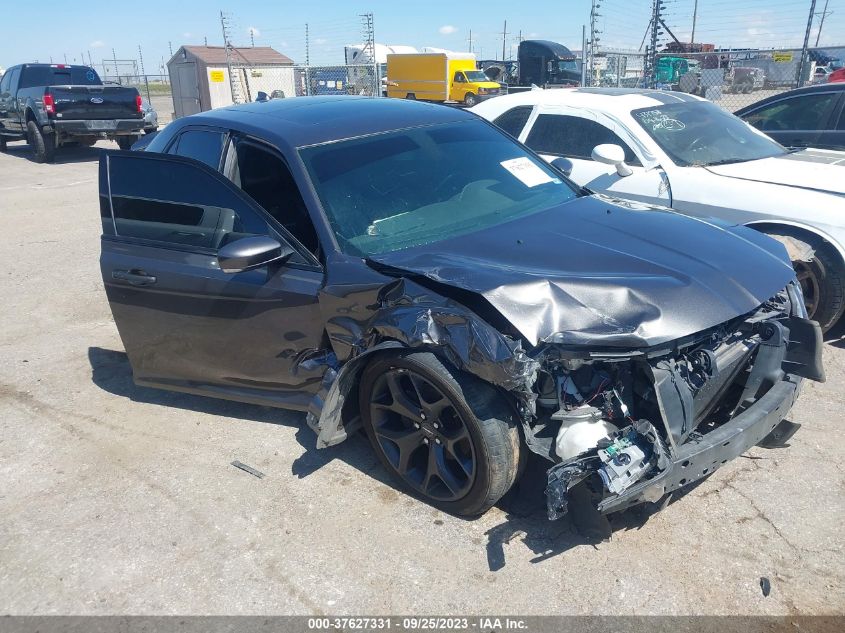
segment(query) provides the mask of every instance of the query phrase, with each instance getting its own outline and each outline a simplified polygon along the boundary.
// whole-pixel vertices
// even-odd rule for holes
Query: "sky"
[[[309,23],[309,53],[312,64],[342,64],[344,45],[363,41],[360,13],[372,12],[374,16],[375,40],[380,43],[467,50],[471,47],[480,58],[501,58],[504,24],[507,19],[506,56],[515,52],[520,34],[527,39],[550,39],[580,50],[582,25],[589,25],[591,0],[530,0],[526,2],[487,0],[483,3],[456,0],[448,1],[315,0],[308,2],[252,0],[219,0],[215,3],[192,0],[143,0],[139,2],[104,2],[93,0],[78,4],[47,0],[37,3],[15,3],[15,25],[37,25],[30,29],[5,25],[0,43],[0,67],[28,61],[81,63],[91,58],[95,65],[114,55],[118,60],[143,58],[146,74],[166,72],[162,65],[181,44],[222,45],[220,10],[230,15],[232,40],[236,46],[250,46],[251,34],[256,45],[270,45],[300,63],[305,63],[305,24]],[[698,0],[695,40],[723,46],[773,48],[802,46],[811,0]],[[651,15],[651,0],[599,0],[599,47],[639,49]],[[685,42],[691,37],[694,0],[666,0],[665,21],[671,32]],[[829,13],[825,20],[819,46],[845,44],[845,0],[827,0]],[[816,15],[810,41],[814,45],[820,15]],[[826,0],[817,0],[816,13],[822,14]]]

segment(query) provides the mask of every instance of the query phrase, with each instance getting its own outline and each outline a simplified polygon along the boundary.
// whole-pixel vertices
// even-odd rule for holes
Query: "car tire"
[[[158,127],[156,126],[154,127],[146,128],[144,131],[145,134],[152,134],[158,131]]]
[[[44,135],[35,121],[31,120],[27,122],[27,136],[28,142],[33,152],[33,158],[36,163],[48,163],[53,161],[55,157],[55,135],[50,133]]]
[[[811,248],[814,256],[808,261],[793,260],[792,264],[801,287],[807,307],[808,317],[818,322],[823,332],[830,330],[838,321],[845,311],[845,264],[836,249],[829,243],[816,236],[803,233],[786,236],[798,242],[802,246]],[[782,242],[783,232],[775,230],[767,234]]]
[[[115,140],[121,150],[127,151],[131,149],[132,145],[139,139],[135,136],[118,136]]]
[[[478,103],[477,97],[472,93],[466,93],[464,100],[464,105],[467,107],[472,107]]]
[[[415,93],[409,93],[407,94],[406,95],[406,99],[409,100],[416,100],[416,96]]]
[[[382,464],[403,488],[446,512],[462,516],[477,516],[492,507],[512,486],[516,479],[520,461],[520,436],[514,410],[501,393],[488,383],[448,367],[432,353],[410,353],[403,355],[380,355],[365,368],[360,381],[359,399],[364,428]]]
[[[0,152],[4,153],[7,152],[7,142],[5,137],[4,136],[0,136]]]

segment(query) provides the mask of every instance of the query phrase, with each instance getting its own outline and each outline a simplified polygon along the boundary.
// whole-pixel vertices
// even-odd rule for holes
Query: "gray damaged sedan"
[[[398,100],[316,96],[231,107],[180,119],[160,133],[144,152],[105,152],[100,160],[101,266],[107,296],[137,384],[306,412],[320,448],[335,445],[363,426],[383,465],[406,489],[447,512],[474,516],[490,508],[513,486],[530,451],[548,461],[547,501],[550,519],[564,515],[574,489],[582,486],[602,514],[652,500],[697,481],[756,444],[794,432],[794,426],[782,421],[798,395],[802,379],[823,380],[819,324],[809,320],[784,246],[754,231],[597,195],[574,186],[560,171],[476,115],[455,109]]]

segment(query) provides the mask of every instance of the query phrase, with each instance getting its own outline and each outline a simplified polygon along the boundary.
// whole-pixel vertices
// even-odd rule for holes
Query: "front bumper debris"
[[[549,519],[557,519],[566,513],[570,488],[583,483],[600,495],[595,509],[601,513],[620,511],[640,503],[656,501],[672,492],[702,479],[723,465],[766,439],[782,422],[796,400],[803,378],[824,381],[821,359],[821,332],[817,323],[798,317],[790,317],[767,322],[760,327],[761,336],[730,419],[708,430],[707,424],[695,416],[693,397],[687,394],[676,396],[680,406],[661,406],[667,441],[663,442],[656,428],[647,420],[639,420],[597,445],[596,449],[558,463],[547,471],[547,507]],[[681,393],[685,390],[676,372],[662,382]],[[659,391],[661,383],[655,380],[655,389]]]

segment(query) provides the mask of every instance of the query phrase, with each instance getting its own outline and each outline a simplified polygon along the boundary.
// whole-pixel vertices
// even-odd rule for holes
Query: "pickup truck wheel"
[[[510,489],[516,479],[520,458],[520,436],[512,407],[496,389],[481,380],[448,367],[431,353],[410,353],[402,356],[382,355],[372,361],[364,371],[360,382],[359,401],[365,430],[382,464],[402,486],[444,511],[463,516],[475,516],[486,511]]]
[[[55,155],[55,135],[50,133],[46,134],[42,133],[35,121],[30,120],[27,124],[27,136],[28,142],[33,152],[33,159],[38,163],[53,162]]]
[[[466,107],[471,107],[477,104],[477,97],[472,93],[467,93],[464,99],[464,103]]]
[[[132,146],[139,138],[135,136],[118,136],[116,139],[117,144],[121,150],[130,150]]]

